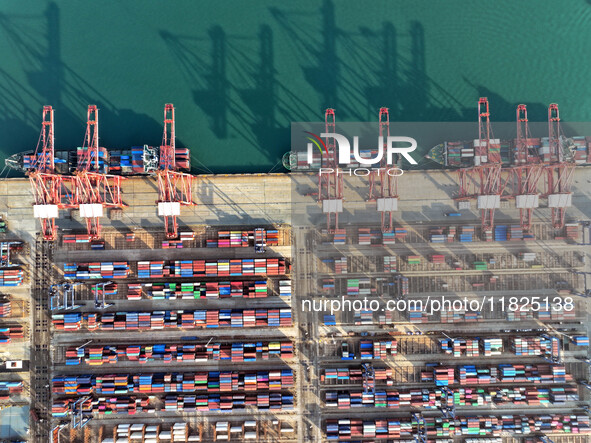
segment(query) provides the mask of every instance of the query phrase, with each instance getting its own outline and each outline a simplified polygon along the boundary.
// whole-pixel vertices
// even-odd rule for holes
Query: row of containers
[[[141,393],[147,394],[170,393],[186,393],[205,392],[209,393],[243,391],[281,391],[293,388],[294,376],[292,369],[279,369],[277,370],[243,371],[219,371],[184,373],[147,373],[134,375],[126,374],[114,374],[63,376],[55,376],[52,381],[52,392],[57,395],[88,395],[92,394],[107,395]]]
[[[255,230],[237,230],[217,231],[217,238],[209,239],[206,240],[206,246],[210,248],[223,248],[246,247],[252,247],[256,244],[264,244],[268,246],[279,246],[279,230],[274,230],[259,229]]]
[[[560,338],[547,336],[532,336],[530,337],[511,337],[506,339],[498,338],[443,338],[439,340],[440,349],[443,353],[457,357],[498,356],[502,354],[504,349],[508,349],[514,354],[520,356],[555,356],[559,354],[560,347],[561,343]],[[576,336],[572,338],[572,342],[579,346],[588,346],[588,337],[584,336]]]
[[[12,395],[17,395],[23,393],[23,386],[24,386],[22,381],[0,381],[0,400],[6,400]]]
[[[407,389],[390,389],[386,390],[378,389],[373,392],[353,391],[325,391],[325,406],[329,408],[347,409],[356,408],[373,408],[406,409],[410,408],[437,409],[445,407],[462,406],[476,407],[485,406],[518,405],[536,406],[559,405],[579,400],[578,390],[576,386],[542,388],[534,387],[497,387],[475,388],[455,388],[444,390],[439,388]]]
[[[340,320],[358,326],[364,325],[389,324],[405,321],[415,324],[424,323],[475,323],[485,321],[482,312],[463,309],[453,310],[442,310],[431,315],[427,310],[421,309],[421,305],[414,305],[410,304],[405,312],[389,310],[379,311],[367,310],[351,310],[347,318],[340,314]],[[518,322],[529,320],[538,320],[544,322],[553,322],[560,321],[571,322],[577,320],[577,309],[565,309],[554,303],[548,311],[535,311],[526,305],[520,305],[516,311],[505,311],[503,321]],[[324,326],[337,326],[337,316],[329,314],[320,314]],[[498,301],[491,312],[502,312],[501,305]],[[501,320],[500,316],[495,321]]]
[[[263,439],[270,427],[275,427],[277,436],[292,438],[295,431],[294,427],[288,422],[280,422],[276,420],[269,422],[260,422],[256,420],[247,420],[245,421],[209,421],[209,430],[202,424],[190,427],[187,423],[181,422],[170,424],[159,424],[159,425],[139,423],[120,424],[113,427],[111,437],[104,438],[98,443],[127,443],[132,442],[153,443],[168,442],[181,443],[200,442],[206,439],[213,439],[213,441],[255,441]]]
[[[289,271],[289,266],[285,258],[271,258],[267,259],[235,259],[201,260],[153,261],[137,261],[137,278],[192,277],[221,277],[252,275],[286,275]],[[90,263],[64,263],[64,277],[68,279],[118,279],[129,278],[132,273],[129,262],[94,262]]]
[[[361,272],[363,271],[353,269],[350,262],[354,258],[350,256],[348,257],[344,256],[342,257],[338,257],[322,259],[323,266],[325,267],[324,273],[345,274],[352,272]],[[398,270],[397,256],[383,256],[385,257],[378,258],[374,269],[371,270],[376,273],[396,273]]]
[[[153,283],[146,283],[141,285],[143,291],[149,299],[165,299],[169,300],[180,299],[202,299],[245,298],[264,298],[271,295],[269,283],[273,285],[274,281],[261,280],[249,281],[192,282],[182,283],[173,282]],[[279,296],[291,296],[291,280],[278,280],[278,290]]]
[[[8,299],[4,299],[0,301],[0,318],[5,318],[10,317],[12,313],[11,310],[11,301]]]
[[[429,228],[429,241],[432,243],[446,243],[458,241],[461,242],[472,242],[476,240],[476,230],[474,226],[470,225],[457,227],[453,226],[447,227],[435,227]],[[520,225],[497,225],[491,230],[484,230],[482,233],[482,240],[486,242],[495,241],[528,241],[535,240],[535,236],[530,233],[524,233]]]
[[[237,410],[241,411],[255,409],[262,411],[292,411],[294,407],[294,396],[290,394],[277,392],[262,392],[258,393],[243,394],[239,393],[225,394],[179,395],[166,395],[162,400],[156,399],[152,396],[139,398],[135,396],[106,396],[96,397],[86,396],[81,399],[66,398],[54,400],[52,406],[52,416],[56,418],[68,417],[72,412],[96,415],[112,415],[116,414],[129,415],[144,413],[166,412],[177,413],[189,413],[213,411],[230,411]]]
[[[274,280],[270,279],[265,280],[182,282],[134,283],[122,283],[96,284],[91,287],[93,294],[106,299],[123,298],[130,300],[139,300],[143,299],[162,300],[211,299],[240,298],[265,298],[276,293],[281,297],[291,297],[291,280]],[[0,301],[0,310],[2,305]]]
[[[103,438],[99,443],[129,443],[130,441],[148,443],[170,442],[178,443],[201,442],[202,438],[201,432],[196,433],[191,431],[188,424],[179,422],[168,425],[150,425],[141,423],[125,424],[121,424],[117,425],[113,428],[112,437]]]
[[[484,385],[502,383],[532,383],[561,384],[573,382],[573,377],[566,373],[565,366],[550,364],[522,364],[474,365],[463,365],[453,366],[434,363],[426,365],[425,369],[420,374],[420,383],[428,383],[437,386],[468,385]],[[366,372],[363,367],[357,368],[330,368],[324,369],[321,375],[321,381],[328,384],[342,385],[363,383]],[[374,377],[377,384],[392,386],[396,383],[394,371],[390,368],[380,369],[374,367]]]
[[[12,340],[22,340],[24,337],[24,330],[23,326],[19,325],[15,325],[13,326],[0,328],[0,343],[4,343],[7,344],[12,342]]]
[[[145,163],[145,159],[149,158],[148,153],[152,152],[155,154],[158,148],[150,147],[146,146],[133,147],[125,150],[108,150],[103,147],[98,147],[98,156],[97,158],[94,151],[90,151],[90,163],[91,167],[101,174],[108,173],[114,173],[119,175],[142,174],[149,172],[149,166]],[[73,172],[72,170],[89,167],[87,162],[89,147],[78,147],[76,151],[58,151],[55,159],[56,167],[62,173]],[[175,161],[178,168],[186,171],[190,170],[190,153],[188,148],[175,147]],[[35,168],[37,164],[49,161],[44,159],[42,153],[23,155],[23,161],[25,169]],[[66,170],[69,164],[71,171]],[[159,161],[164,161],[162,157]]]
[[[69,331],[79,330],[84,327],[90,330],[99,330],[103,331],[116,330],[161,330],[167,328],[193,329],[198,328],[218,328],[231,327],[235,328],[258,327],[292,327],[292,313],[291,308],[262,309],[246,309],[240,310],[224,309],[194,310],[139,312],[92,313],[86,314],[76,313],[52,314],[52,322],[56,330]]]
[[[20,268],[10,268],[6,269],[0,269],[0,286],[19,286],[23,283],[24,279],[24,271]]]
[[[165,363],[221,361],[244,362],[264,361],[272,358],[293,359],[294,347],[292,341],[272,341],[268,342],[252,342],[192,344],[155,344],[107,346],[96,346],[90,345],[82,347],[70,347],[65,350],[65,365],[82,365],[99,366],[105,364],[116,364],[121,361],[136,361],[140,364],[151,362],[161,362]]]
[[[374,263],[371,269],[352,271],[356,274],[364,273],[373,275],[369,277],[355,277],[347,278],[350,271],[346,257],[332,259],[322,259],[325,269],[321,274],[327,274],[336,271],[334,276],[319,278],[318,284],[324,295],[341,295],[354,296],[375,294],[376,295],[406,295],[412,283],[413,293],[421,293],[422,288],[424,292],[425,277],[421,275],[408,277],[400,274],[392,275],[378,275],[382,273],[396,272],[385,269],[391,264],[391,257],[383,257],[384,260],[388,260],[383,267],[379,266],[380,262]],[[460,282],[470,288],[483,288],[485,284],[490,285],[491,290],[496,288],[495,283],[501,281],[515,283],[511,279],[495,275],[491,276],[485,275],[475,275],[471,276],[457,275],[450,271],[445,277],[452,280],[444,280],[439,283],[440,291],[446,292],[455,286],[458,292],[465,292],[465,286],[459,286]],[[530,310],[549,314],[551,310],[558,312],[554,298],[548,298],[548,303],[543,303],[535,309]],[[554,282],[554,286],[561,295],[570,295],[571,291],[567,281]],[[485,269],[491,264],[497,264],[497,260],[489,259],[488,263],[480,261],[474,262],[470,268]],[[513,313],[515,315],[527,315],[526,306],[523,302],[520,306],[524,307],[521,312],[505,309],[500,310]],[[460,262],[455,262],[456,270],[461,270]],[[541,265],[530,265],[531,269],[541,268]],[[504,300],[507,304],[509,299],[508,295]],[[542,297],[541,302],[546,301]]]
[[[507,253],[501,254],[488,254],[486,259],[475,260],[471,257],[439,254],[429,254],[424,257],[419,255],[408,255],[400,257],[398,261],[396,256],[386,256],[382,258],[383,264],[383,268],[378,260],[374,265],[377,272],[389,273],[431,269],[436,270],[440,270],[444,269],[440,265],[447,265],[447,269],[456,270],[460,270],[471,269],[483,271],[489,270],[489,264],[492,269],[513,269],[516,263],[504,263],[499,257],[506,259]],[[532,269],[542,269],[544,266],[551,267],[556,263],[553,263],[553,257],[544,254],[538,255],[534,252],[521,252],[511,257],[517,258],[529,264]],[[574,266],[583,265],[582,260],[577,257],[571,257],[570,259],[565,257],[568,265]],[[328,270],[334,270],[331,259],[325,259],[321,261],[326,264]],[[416,265],[424,265],[425,258],[432,265],[438,265],[434,267],[424,266],[418,269]],[[359,268],[354,272],[360,272]],[[396,265],[400,262],[401,266]]]
[[[393,232],[383,232],[379,229],[363,228],[359,228],[356,239],[358,245],[367,246],[377,246],[394,244],[398,241],[404,241],[407,236],[408,232],[406,228],[396,227]],[[325,244],[342,245],[356,243],[352,238],[348,241],[346,229],[336,229],[334,232],[326,230],[321,230],[322,243]]]
[[[329,240],[323,243],[338,245],[355,244],[362,246],[381,246],[394,244],[398,241],[404,241],[407,236],[407,228],[398,227],[392,232],[384,232],[376,228],[358,228],[356,238],[347,238],[347,229],[336,229],[332,237],[326,231],[322,231],[322,237]],[[463,242],[471,242],[479,240],[476,234],[476,227],[472,225],[461,225],[463,226],[430,227],[428,233],[429,242],[436,243]],[[495,241],[531,241],[536,239],[532,232],[524,232],[520,225],[496,225],[494,228],[482,231],[481,240],[486,242]],[[567,223],[565,227],[565,237],[554,237],[558,239],[578,240],[580,233],[580,226],[576,223]]]
[[[561,342],[559,337],[539,336],[530,337],[488,338],[464,338],[450,337],[438,339],[438,347],[440,352],[454,357],[487,357],[502,356],[505,350],[519,356],[537,356],[550,357],[559,355]],[[346,342],[342,343],[339,351],[341,360],[368,359],[386,359],[397,355],[398,349],[397,339],[389,339],[385,340],[361,340],[356,350]],[[589,346],[589,340],[587,336],[574,336],[569,338],[576,346]]]
[[[461,416],[455,418],[435,417],[427,417],[415,415],[407,418],[383,419],[354,419],[350,418],[332,419],[327,419],[324,424],[324,430],[328,440],[345,440],[363,438],[412,439],[416,436],[423,435],[428,439],[463,437],[497,437],[504,433],[524,435],[544,433],[569,434],[590,434],[589,416],[573,414],[569,415],[559,414],[527,415],[509,415]]]

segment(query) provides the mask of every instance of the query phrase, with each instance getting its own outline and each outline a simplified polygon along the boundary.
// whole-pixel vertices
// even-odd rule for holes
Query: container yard
[[[35,220],[32,216],[32,200],[19,179],[0,181],[0,191],[17,205],[0,202],[0,213],[7,222],[0,271],[0,407],[30,405],[30,441],[129,443],[246,441],[294,443],[335,441],[506,442],[583,442],[589,439],[590,362],[589,345],[589,207],[588,167],[576,164],[570,205],[561,219],[553,205],[538,206],[527,224],[515,199],[503,198],[492,219],[468,195],[458,200],[456,176],[448,171],[409,171],[398,179],[397,196],[376,193],[377,178],[345,177],[338,200],[313,173],[218,176],[187,176],[189,153],[163,145],[158,153],[173,152],[176,161],[148,164],[137,148],[88,156],[82,147],[74,164],[78,176],[115,171],[125,204],[81,202]],[[159,185],[176,177],[183,192],[173,197]],[[490,159],[506,157],[508,148],[501,143]],[[153,167],[159,181],[136,174]],[[96,203],[104,212],[86,213]]]

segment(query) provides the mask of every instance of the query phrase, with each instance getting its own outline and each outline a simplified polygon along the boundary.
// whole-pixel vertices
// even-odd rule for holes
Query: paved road
[[[32,421],[30,434],[33,442],[46,443],[49,436],[51,408],[51,392],[49,387],[51,375],[50,341],[51,337],[50,330],[51,321],[48,314],[47,295],[47,289],[51,280],[51,258],[53,251],[53,244],[37,240],[35,247],[36,266],[33,272],[32,293],[32,312],[33,328],[31,338],[31,357],[30,361],[31,381],[31,407],[35,410],[39,421]]]

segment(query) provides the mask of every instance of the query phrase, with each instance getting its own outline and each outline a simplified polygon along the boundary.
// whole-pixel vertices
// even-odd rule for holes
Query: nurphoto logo
[[[415,138],[399,136],[378,137],[378,144],[377,149],[371,151],[371,157],[362,156],[359,149],[359,137],[354,135],[352,145],[347,137],[339,133],[333,132],[317,135],[311,132],[303,131],[308,134],[307,155],[307,162],[310,166],[314,161],[314,155],[315,147],[320,153],[321,157],[338,155],[334,157],[333,167],[319,167],[319,174],[330,174],[334,173],[347,175],[366,176],[372,172],[367,168],[352,168],[347,170],[335,169],[337,163],[341,165],[350,165],[354,162],[370,167],[378,164],[379,168],[373,168],[373,171],[379,173],[382,168],[387,174],[393,176],[398,176],[404,174],[401,168],[389,166],[396,166],[396,158],[403,158],[413,165],[418,164],[410,154],[418,147]],[[336,152],[328,148],[323,139],[333,139]],[[408,146],[399,146],[403,144]]]

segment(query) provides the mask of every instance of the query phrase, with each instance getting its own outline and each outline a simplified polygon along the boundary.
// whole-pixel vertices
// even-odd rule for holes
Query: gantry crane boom
[[[551,209],[551,214],[553,227],[557,229],[562,229],[565,224],[566,209],[572,205],[572,194],[571,190],[576,164],[570,152],[565,149],[563,145],[564,140],[561,131],[559,110],[558,105],[553,103],[549,105],[548,112],[548,152],[544,161],[544,170],[546,178],[546,188],[543,196],[548,198],[548,205]]]
[[[176,162],[175,149],[175,117],[174,106],[171,104],[166,104],[164,108],[164,128],[162,144],[160,148],[160,157],[159,168],[157,175],[159,189],[158,214],[164,218],[165,226],[165,230],[167,238],[178,238],[178,223],[177,218],[180,214],[180,205],[194,205],[192,198],[192,182],[193,176],[186,173],[180,172]]]
[[[493,138],[490,122],[490,115],[488,99],[482,96],[478,104],[479,139],[474,141],[474,166],[469,168],[460,168],[459,173],[459,182],[460,188],[457,200],[466,200],[476,197],[478,208],[481,212],[481,225],[483,232],[490,231],[494,224],[494,210],[500,207],[500,199],[506,184],[502,179],[502,167],[500,155],[500,141]]]
[[[369,201],[375,201],[377,205],[377,209],[381,216],[381,224],[382,232],[394,232],[393,215],[397,209],[398,199],[398,176],[390,174],[387,162],[386,150],[387,140],[390,134],[389,129],[389,108],[382,107],[379,111],[379,136],[383,143],[382,150],[383,154],[378,168],[371,170],[369,177]],[[379,187],[376,188],[377,179],[379,179]]]
[[[55,220],[58,216],[58,210],[67,207],[62,201],[62,185],[71,179],[55,173],[54,134],[54,112],[52,106],[43,106],[43,113],[41,134],[33,158],[35,168],[28,173],[34,197],[34,217],[40,219],[42,235],[45,240],[52,241],[56,239],[57,231]]]
[[[338,227],[338,215],[343,209],[343,181],[342,174],[339,173],[335,139],[331,137],[326,137],[325,144],[325,150],[322,154],[321,163],[321,170],[319,171],[318,186],[318,200],[321,204],[323,213],[325,213],[327,218],[327,229],[333,233]],[[334,133],[336,126],[335,114],[334,109],[328,108],[325,112],[325,133]],[[332,214],[334,214],[334,228],[331,224]]]
[[[525,104],[519,104],[516,111],[517,137],[515,141],[514,164],[512,168],[514,184],[514,194],[516,206],[520,212],[520,223],[521,227],[524,232],[530,232],[532,223],[533,210],[539,206],[539,196],[538,185],[541,179],[543,172],[543,166],[538,162],[527,161],[532,157],[530,154],[530,145],[531,135],[529,130],[527,108]]]
[[[89,105],[87,112],[87,126],[83,145],[79,152],[75,177],[75,205],[79,208],[80,216],[86,220],[87,232],[90,239],[98,239],[101,235],[101,219],[105,208],[121,208],[125,206],[122,201],[121,192],[121,183],[122,177],[108,174],[108,164],[107,153],[99,147],[99,134],[98,109],[96,105]]]

